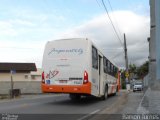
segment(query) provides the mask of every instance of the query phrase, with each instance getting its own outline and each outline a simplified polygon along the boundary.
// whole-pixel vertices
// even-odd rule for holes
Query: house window
[[[31,79],[35,80],[35,78],[36,78],[34,74],[33,76],[32,74]]]
[[[25,79],[28,79],[28,75],[24,75]]]

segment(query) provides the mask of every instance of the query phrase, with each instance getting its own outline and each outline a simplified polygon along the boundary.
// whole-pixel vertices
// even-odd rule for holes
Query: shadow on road
[[[90,96],[91,97],[83,97],[79,100],[73,100],[69,99],[69,96],[68,99],[60,100],[58,102],[58,100],[51,103],[48,104],[52,104],[55,105],[53,104],[60,105],[76,105],[81,106],[86,105],[84,106],[88,105],[100,102],[101,100],[98,98]]]
[[[84,96],[79,100],[72,100],[68,97],[70,96],[65,96],[69,98],[65,99],[57,99],[52,102],[46,104],[55,105],[63,105],[61,106],[66,105],[83,106],[89,105],[101,102],[102,102],[104,101],[99,98],[91,96],[86,96],[88,97]],[[109,99],[110,99],[114,96],[109,96],[108,100]]]

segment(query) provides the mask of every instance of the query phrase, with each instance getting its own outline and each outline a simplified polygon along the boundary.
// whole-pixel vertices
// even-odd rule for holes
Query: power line
[[[122,48],[101,48],[104,50],[122,50]]]
[[[118,57],[123,54],[125,53],[122,51],[118,53],[112,57],[111,58],[112,60]]]
[[[106,12],[109,19],[113,28],[118,39],[122,47],[123,47],[123,44],[120,38],[114,25],[112,21],[108,12],[108,10],[104,2],[104,0],[102,0],[102,3]]]
[[[99,2],[97,1],[99,0],[96,0],[97,3],[99,7],[103,9]]]
[[[119,34],[122,35],[122,34],[117,23],[117,21],[113,11],[114,11],[112,6],[110,0],[108,0],[108,2],[110,6],[113,16],[115,20],[115,24],[116,23]]]
[[[29,48],[25,47],[27,48],[23,47],[0,47],[0,49],[18,49],[29,50],[36,49],[40,49],[38,48]]]

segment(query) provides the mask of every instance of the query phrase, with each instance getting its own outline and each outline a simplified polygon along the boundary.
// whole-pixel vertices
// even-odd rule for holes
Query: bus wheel
[[[108,88],[106,84],[104,94],[102,97],[102,100],[106,100],[108,97]]]
[[[73,100],[80,100],[81,99],[81,95],[79,94],[69,94],[70,99]]]

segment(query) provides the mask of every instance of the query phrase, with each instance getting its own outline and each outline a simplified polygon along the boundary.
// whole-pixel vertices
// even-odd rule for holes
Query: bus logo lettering
[[[55,71],[49,71],[49,72],[46,76],[47,79],[50,79],[56,76],[59,72],[58,70],[53,70]]]

